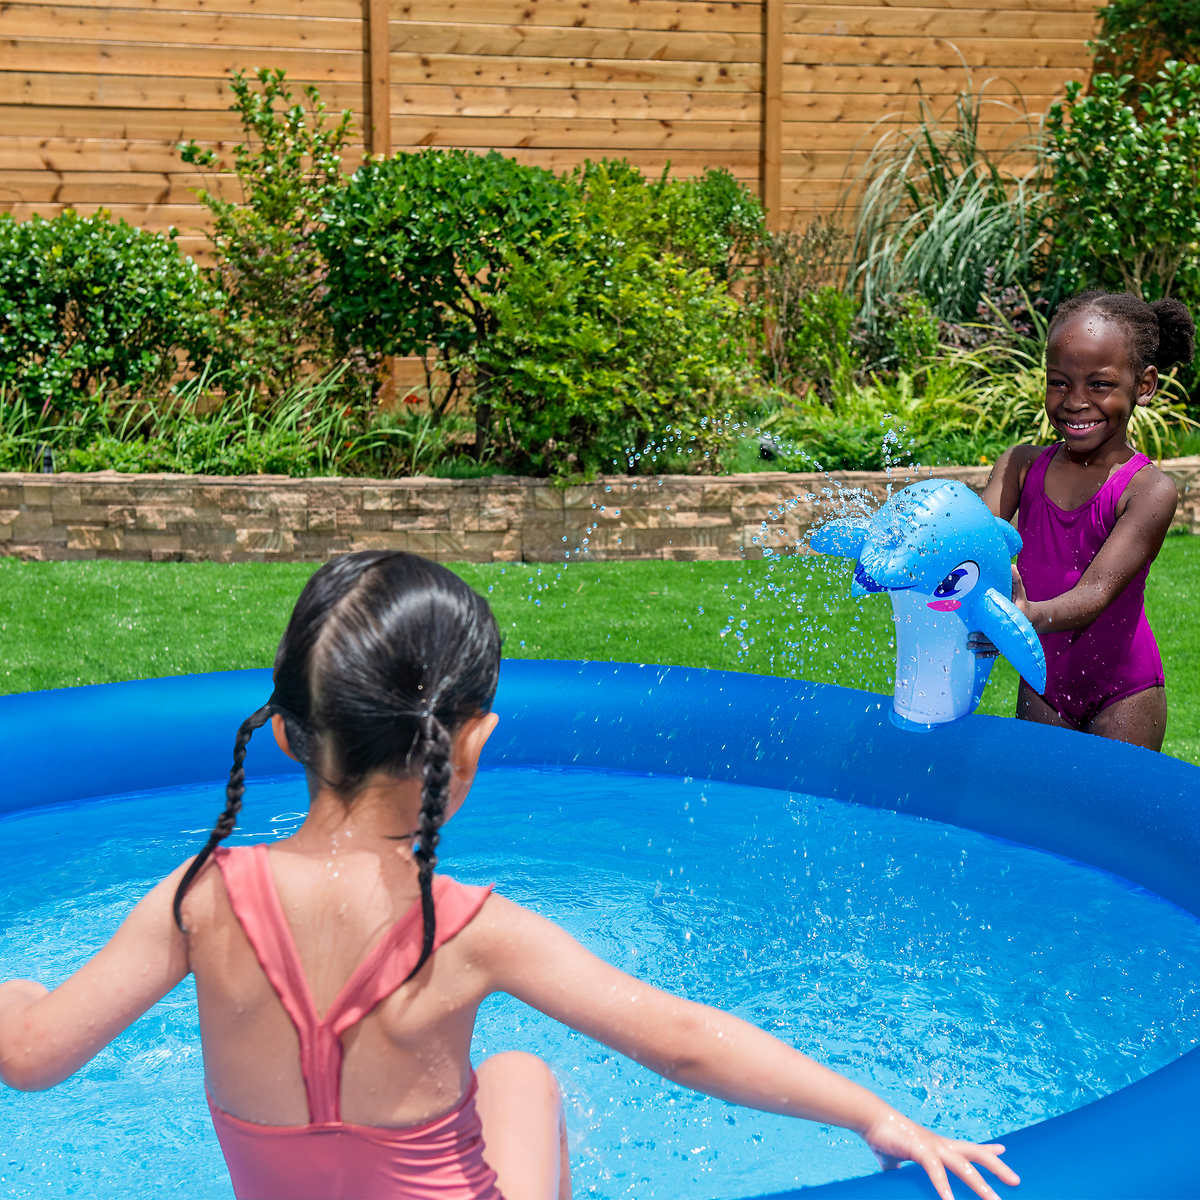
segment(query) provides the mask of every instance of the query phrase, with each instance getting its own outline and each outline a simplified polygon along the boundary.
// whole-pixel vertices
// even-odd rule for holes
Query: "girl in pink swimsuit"
[[[1165,683],[1160,655],[1143,607],[1145,581],[1175,513],[1178,493],[1172,481],[1129,445],[1127,431],[1134,408],[1149,403],[1157,388],[1160,370],[1192,360],[1195,328],[1187,308],[1175,299],[1147,304],[1133,295],[1090,291],[1074,296],[1059,307],[1049,327],[1046,354],[1046,413],[1063,442],[1052,446],[1017,445],[1000,456],[983,496],[995,515],[1016,520],[1023,544],[1014,574],[1014,599],[1040,635],[1047,661],[1047,688],[1041,696],[1021,681],[1017,716],[1106,736],[1160,750],[1166,725]]]
[[[441,827],[463,803],[497,716],[490,711],[499,668],[499,631],[486,603],[448,570],[408,554],[369,552],[339,557],[316,572],[298,600],[275,659],[273,695],[238,729],[225,809],[203,849],[143,898],[105,949],[53,992],[27,980],[0,984],[0,1076],[13,1087],[43,1089],[67,1077],[190,972],[195,976],[209,1105],[238,1200],[560,1200],[571,1195],[559,1095],[549,1068],[532,1055],[499,1054],[473,1069],[468,1053],[477,1009],[488,995],[503,990],[678,1082],[739,1103],[847,1127],[859,1133],[887,1166],[909,1158],[923,1165],[942,1200],[951,1200],[947,1169],[989,1200],[996,1196],[974,1164],[1015,1185],[1018,1177],[999,1159],[1004,1147],[949,1140],[908,1120],[878,1097],[739,1019],[651,988],[592,955],[557,925],[491,892],[434,874]],[[245,750],[254,729],[269,723],[282,749],[305,765],[310,811],[295,835],[271,844],[222,848],[243,804]]]

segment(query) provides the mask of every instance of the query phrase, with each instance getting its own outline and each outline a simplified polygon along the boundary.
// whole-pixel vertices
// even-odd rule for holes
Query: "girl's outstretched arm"
[[[22,1090],[39,1090],[55,1085],[76,1071],[184,977],[189,970],[185,940],[173,921],[172,900],[182,866],[138,903],[109,942],[72,976],[52,991],[33,981],[15,980],[0,984],[0,1081]]]
[[[828,1069],[751,1024],[729,1014],[652,988],[590,953],[557,925],[493,894],[472,924],[479,949],[473,951],[494,990],[504,990],[552,1017],[600,1041],[673,1081],[729,1101],[764,1110],[846,1127],[861,1135],[886,1167],[910,1159],[923,1166],[942,1200],[951,1200],[947,1169],[988,1200],[997,1196],[973,1164],[981,1163],[1006,1183],[1015,1185],[1019,1178],[999,1159],[1003,1146],[980,1145],[943,1138],[908,1119],[869,1090]]]

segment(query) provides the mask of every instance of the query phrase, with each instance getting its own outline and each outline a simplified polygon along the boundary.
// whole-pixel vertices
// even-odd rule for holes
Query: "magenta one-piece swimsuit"
[[[453,1111],[416,1126],[400,1128],[353,1125],[340,1120],[341,1035],[398,987],[416,963],[423,929],[419,901],[381,939],[351,976],[323,1018],[318,1017],[270,871],[266,845],[218,849],[214,855],[235,913],[266,975],[297,1030],[310,1121],[303,1126],[271,1126],[244,1121],[220,1109],[209,1096],[210,1112],[238,1200],[502,1200],[494,1173],[484,1160],[481,1126],[475,1105],[476,1081]],[[491,889],[465,886],[435,875],[436,948],[459,932],[478,912]]]
[[[1047,685],[1044,697],[1067,722],[1083,729],[1100,711],[1124,697],[1165,683],[1161,657],[1144,609],[1144,589],[1150,566],[1149,561],[1091,624],[1081,629],[1047,632],[1040,635],[1047,663]],[[1045,475],[1059,445],[1046,448],[1029,468],[1020,497],[1017,528],[1023,540],[1017,563],[1028,599],[1038,601],[1051,599],[1075,587],[1116,524],[1118,502],[1133,476],[1151,461],[1138,452],[1107,480],[1090,500],[1075,509],[1063,510],[1045,495]]]

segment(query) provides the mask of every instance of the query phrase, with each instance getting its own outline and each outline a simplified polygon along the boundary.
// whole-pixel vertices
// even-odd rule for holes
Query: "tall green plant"
[[[863,319],[870,324],[885,297],[898,292],[916,292],[928,302],[936,316],[947,321],[973,320],[989,267],[1001,286],[1033,279],[1042,238],[1042,210],[1045,197],[1028,162],[1034,151],[1031,123],[1025,118],[1028,136],[996,155],[982,147],[979,134],[985,92],[968,89],[958,95],[948,119],[935,113],[923,96],[919,103],[920,119],[915,130],[888,131],[874,146],[860,179],[851,251],[854,287],[861,300]]]
[[[236,175],[241,195],[231,199],[205,188],[197,194],[212,215],[211,239],[216,273],[229,297],[228,340],[240,379],[272,396],[287,392],[308,375],[327,376],[337,362],[346,357],[349,368],[338,375],[343,384],[365,385],[375,365],[337,345],[323,301],[326,267],[315,239],[323,212],[343,184],[341,159],[352,129],[349,110],[330,123],[316,86],[303,88],[303,103],[295,98],[282,70],[262,68],[252,80],[241,70],[233,71],[230,86],[245,140],[233,147],[230,161],[190,140],[179,147],[185,163]]]
[[[1088,285],[1127,289],[1149,300],[1173,293],[1200,298],[1200,65],[1168,62],[1149,83],[1136,85],[1131,76],[1095,75],[1086,95],[1078,82],[1068,83],[1065,101],[1052,106],[1047,115],[1048,157],[1054,191],[1054,256],[1063,275],[1062,292]]]

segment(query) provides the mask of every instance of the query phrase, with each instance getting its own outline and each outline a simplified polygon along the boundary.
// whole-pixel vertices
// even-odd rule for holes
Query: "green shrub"
[[[791,355],[808,317],[813,293],[823,287],[842,288],[849,238],[833,218],[818,217],[801,229],[763,232],[760,241],[760,255],[748,289],[749,303],[765,322],[760,359],[763,373],[775,388],[793,389],[810,373],[793,361]]]
[[[812,387],[825,400],[849,387],[860,364],[851,339],[851,332],[858,309],[855,299],[836,286],[822,286],[802,294],[792,303],[784,348],[788,370],[787,386],[799,392]]]
[[[1171,59],[1194,62],[1200,59],[1200,0],[1155,0],[1154,4],[1139,0],[1111,0],[1099,10],[1100,30],[1094,46],[1097,67],[1104,72],[1118,75],[1128,73],[1138,80],[1150,77],[1164,61]]]
[[[322,213],[342,185],[341,157],[352,129],[348,110],[329,126],[318,91],[312,84],[303,89],[307,105],[296,101],[281,70],[259,69],[256,87],[242,71],[234,71],[230,84],[245,140],[232,148],[232,163],[190,140],[179,147],[185,163],[236,174],[240,195],[235,201],[203,188],[197,194],[212,215],[211,239],[216,265],[214,273],[230,299],[225,331],[239,385],[246,384],[276,396],[296,386],[304,377],[327,375],[341,359],[349,366],[339,375],[344,388],[371,389],[377,363],[356,353],[357,347],[337,346],[323,300],[326,266],[315,240]]]
[[[916,292],[900,292],[883,297],[876,307],[873,321],[868,322],[858,314],[853,327],[853,339],[859,356],[868,371],[884,374],[907,373],[916,374],[939,354],[940,323],[925,298]]]
[[[139,230],[102,212],[86,218],[70,210],[52,219],[34,217],[22,223],[0,213],[0,381],[45,410],[69,415],[88,393],[107,388],[136,393],[161,388],[182,371],[201,369],[217,356],[215,316],[223,304],[220,293],[205,283],[194,263],[180,254],[172,238]]]
[[[1011,443],[1006,434],[998,435],[981,423],[975,390],[965,368],[939,364],[914,372],[900,371],[891,379],[874,377],[835,396],[831,405],[807,397],[787,403],[763,422],[763,429],[772,436],[786,468],[800,470],[882,470],[912,462],[930,465],[990,461]]]
[[[429,398],[435,417],[446,412],[468,379],[462,372],[473,365],[467,354],[493,331],[496,322],[485,300],[503,287],[508,272],[537,246],[569,229],[569,188],[550,172],[520,164],[495,152],[482,156],[458,150],[430,150],[365,163],[331,200],[317,241],[328,263],[327,312],[337,334],[346,345],[360,345],[376,355],[419,355],[449,380],[448,389]]]
[[[668,431],[687,456],[702,462],[718,441],[709,436],[714,417],[730,407],[750,385],[745,312],[709,268],[670,251],[670,223],[663,214],[662,189],[623,164],[590,164],[576,176],[577,196],[574,220],[556,235],[508,259],[502,287],[475,293],[492,318],[492,331],[474,349],[478,387],[473,400],[481,421],[487,421],[498,460],[519,470],[563,476],[638,469],[638,447]]]
[[[758,197],[724,168],[713,168],[696,177],[671,180],[665,171],[658,181],[649,185],[649,194],[663,215],[662,250],[675,254],[685,266],[706,268],[716,280],[728,284],[735,282],[757,261],[761,240],[765,231],[764,213]],[[589,164],[580,174],[585,186],[590,171],[599,170],[613,176],[615,164],[607,162],[594,167]],[[623,163],[638,178],[627,181],[635,190],[644,182],[635,169]],[[646,237],[653,237],[653,229],[646,227]]]
[[[1129,290],[1150,301],[1169,294],[1200,298],[1200,65],[1168,62],[1149,83],[1135,87],[1131,76],[1094,75],[1087,95],[1077,81],[1067,84],[1066,101],[1053,105],[1047,114],[1048,154],[1056,203],[1054,218],[1054,258],[1060,275],[1059,292],[1066,293],[1087,285]]]

